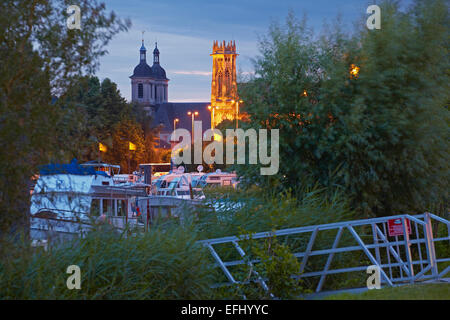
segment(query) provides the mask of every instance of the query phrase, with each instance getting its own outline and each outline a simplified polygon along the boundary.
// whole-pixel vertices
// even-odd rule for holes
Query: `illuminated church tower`
[[[238,55],[236,52],[236,45],[233,40],[226,44],[224,40],[220,45],[217,41],[213,41],[213,51],[211,55],[213,58],[211,97],[211,105],[214,109],[214,117],[211,118],[211,126],[214,127],[225,119],[234,120],[238,113],[236,104],[238,100],[236,76],[236,59]]]

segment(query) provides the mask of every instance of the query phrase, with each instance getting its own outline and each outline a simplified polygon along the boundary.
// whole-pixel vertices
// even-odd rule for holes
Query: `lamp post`
[[[218,106],[213,106],[209,105],[208,108],[212,113],[212,120],[211,129],[214,129],[215,127],[215,110],[217,107]]]
[[[237,100],[239,101],[232,100],[232,102],[236,104],[235,115],[236,113],[236,129],[238,129],[238,125],[239,113],[239,103],[240,103],[244,102],[241,100]]]
[[[180,121],[178,120],[180,119],[176,118],[173,121],[173,129],[174,133],[176,129],[176,123]],[[171,146],[172,150],[174,145],[175,140],[170,139]]]
[[[99,161],[102,161],[102,157],[101,154],[102,152],[106,153],[107,151],[107,147],[100,142],[98,143],[99,149],[98,147],[99,151]]]
[[[131,151],[136,151],[136,149],[137,149],[135,144],[130,141],[127,143],[129,144],[129,148],[127,149],[129,149],[128,164],[128,169],[129,171],[131,170],[130,166],[131,168],[131,155],[132,155]],[[132,171],[130,172],[131,174],[132,172]]]
[[[199,113],[196,111],[189,111],[187,114],[192,117],[192,130],[191,134],[192,140],[192,145],[194,142],[194,117],[198,115]]]

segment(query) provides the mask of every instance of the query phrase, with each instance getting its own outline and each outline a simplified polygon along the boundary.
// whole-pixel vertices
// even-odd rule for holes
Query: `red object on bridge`
[[[389,236],[395,236],[402,235],[404,234],[403,229],[402,219],[400,218],[396,218],[398,219],[392,219],[388,220],[388,230]],[[409,219],[405,219],[407,223],[406,222],[407,226],[408,234],[411,234],[411,226],[410,221]]]

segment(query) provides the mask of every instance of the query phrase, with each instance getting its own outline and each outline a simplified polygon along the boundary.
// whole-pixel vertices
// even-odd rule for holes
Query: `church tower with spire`
[[[160,53],[156,42],[155,44],[155,48],[153,52],[153,64],[151,68],[147,63],[146,56],[147,51],[144,45],[144,39],[142,39],[142,44],[140,50],[140,62],[134,69],[132,77],[130,75],[132,91],[132,102],[136,102],[148,106],[154,106],[159,104],[168,103],[168,84],[169,80],[166,76],[166,71],[160,66]]]
[[[236,46],[235,41],[230,41],[229,43],[214,41],[213,44],[213,50],[211,55],[213,58],[212,79],[211,92],[211,105],[214,109],[214,119],[212,119],[212,127],[214,127],[225,119],[234,120],[239,115],[236,111],[236,103],[238,103],[236,71],[236,59],[238,55],[236,52]]]

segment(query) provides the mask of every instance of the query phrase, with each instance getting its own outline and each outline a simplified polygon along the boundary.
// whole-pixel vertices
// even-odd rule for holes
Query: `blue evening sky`
[[[113,10],[121,17],[131,19],[133,25],[128,32],[117,35],[107,47],[109,54],[101,58],[101,65],[97,75],[102,79],[107,77],[116,82],[123,96],[130,101],[130,76],[139,61],[139,50],[141,43],[142,31],[146,30],[144,37],[147,50],[147,61],[151,66],[154,41],[158,41],[161,65],[166,70],[169,80],[169,101],[176,102],[186,101],[205,102],[210,100],[210,94],[212,59],[209,55],[211,53],[213,40],[235,40],[239,55],[237,62],[239,72],[251,72],[253,68],[250,59],[258,55],[257,36],[266,34],[271,21],[283,21],[291,8],[299,19],[303,14],[307,15],[308,23],[316,32],[320,32],[325,21],[332,22],[340,13],[347,28],[351,28],[352,24],[359,21],[365,24],[364,15],[369,4],[376,4],[376,0],[220,0],[105,0],[107,9]]]

